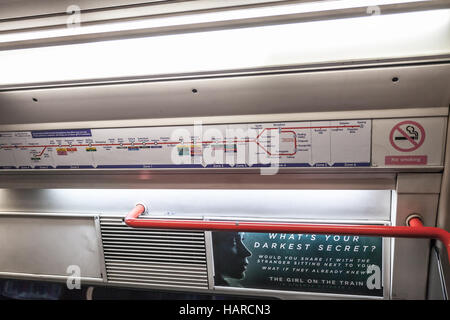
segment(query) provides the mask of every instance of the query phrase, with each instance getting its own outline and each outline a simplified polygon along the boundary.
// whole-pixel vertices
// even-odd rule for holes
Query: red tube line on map
[[[87,147],[110,146],[127,146],[154,145],[177,144],[183,143],[178,141],[179,142],[156,142],[134,143],[127,143],[105,144],[98,143],[86,144],[78,144],[56,145],[28,145],[22,146],[18,145],[6,146],[0,146],[0,148],[8,149],[17,148],[48,148],[53,147],[57,148],[70,147]],[[199,140],[198,144],[205,143],[230,143],[230,141],[218,141],[216,142],[212,141],[200,142]],[[247,142],[254,142],[254,140],[245,140],[241,141],[233,141],[234,143]]]
[[[39,157],[42,156],[42,155],[45,151],[47,147],[44,147],[42,151],[38,154]]]
[[[171,219],[162,219],[140,218],[138,217],[146,211],[144,205],[138,204],[127,215],[124,220],[128,226],[138,228],[151,228],[174,229],[190,230],[217,231],[257,232],[262,233],[266,232],[285,233],[320,234],[351,235],[405,238],[423,238],[440,240],[444,245],[447,251],[447,255],[450,263],[450,233],[442,229],[434,227],[425,227],[419,217],[415,216],[411,216],[407,221],[408,226],[355,225],[331,225],[284,223],[262,222],[230,221],[213,221],[193,220]]]
[[[174,144],[182,143],[179,141],[177,142],[157,142],[151,143],[153,142],[137,143],[125,143],[105,144],[99,143],[87,144],[83,144],[51,145],[32,145],[20,146],[16,145],[4,146],[0,146],[0,148],[8,149],[13,148],[46,148],[57,147],[55,148],[62,147],[85,147],[108,146],[123,146],[146,145]],[[282,132],[290,132],[282,130],[289,129],[319,129],[324,128],[322,129],[329,128],[359,128],[361,126],[353,125],[351,126],[329,126],[307,127],[291,127],[281,128],[281,133]],[[232,141],[235,142],[255,142],[262,134],[265,130],[269,130],[280,129],[280,128],[264,128],[260,133],[254,140],[248,139],[241,141]],[[228,141],[224,140],[216,143],[226,143],[230,141]],[[209,143],[209,141],[205,142],[200,142],[200,141],[196,143]]]
[[[257,137],[257,139],[267,130],[279,130],[282,132],[286,132],[282,130],[290,129],[288,130],[303,129],[324,129],[343,128],[359,128],[362,126],[358,125],[348,125],[346,126],[326,126],[306,127],[281,127],[265,128],[261,131]]]

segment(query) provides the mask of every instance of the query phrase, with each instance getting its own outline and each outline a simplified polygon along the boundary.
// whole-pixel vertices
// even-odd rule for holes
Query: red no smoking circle
[[[403,152],[410,152],[418,149],[423,143],[425,139],[425,131],[423,127],[418,122],[407,120],[409,121],[404,121],[397,124],[391,130],[389,139],[392,146],[397,150]]]

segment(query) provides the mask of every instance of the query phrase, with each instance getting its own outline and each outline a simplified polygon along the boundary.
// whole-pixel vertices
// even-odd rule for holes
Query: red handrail
[[[167,219],[139,219],[138,217],[145,212],[145,207],[139,203],[133,210],[128,213],[124,221],[129,227],[144,228],[156,228],[175,229],[213,231],[267,232],[288,233],[326,234],[347,235],[371,236],[390,237],[439,239],[444,245],[447,251],[447,255],[450,263],[450,233],[442,229],[434,227],[424,227],[420,218],[416,216],[411,217],[407,222],[410,226],[392,226],[370,225],[329,225],[286,223],[258,222],[232,221],[215,221],[193,220]]]

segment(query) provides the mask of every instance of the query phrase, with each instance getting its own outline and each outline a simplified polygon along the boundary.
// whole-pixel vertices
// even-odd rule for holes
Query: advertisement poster
[[[212,232],[213,249],[215,273],[215,286],[222,286],[321,293],[374,296],[383,296],[382,277],[382,238],[376,237],[303,234],[224,232]]]

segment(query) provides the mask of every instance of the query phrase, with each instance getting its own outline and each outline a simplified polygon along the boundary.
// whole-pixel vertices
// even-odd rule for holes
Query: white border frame
[[[248,295],[266,297],[274,297],[282,299],[359,299],[382,300],[391,298],[391,277],[392,273],[391,262],[391,238],[382,237],[382,274],[383,296],[372,296],[343,294],[321,293],[312,292],[275,290],[255,288],[245,288],[214,286],[214,276],[215,272],[212,246],[211,231],[205,231],[205,243],[207,250],[208,279],[212,279],[210,287],[214,293],[235,294]],[[384,221],[376,220],[372,221],[366,220],[322,220],[288,219],[278,220],[275,221],[304,223],[327,224],[331,224],[338,223],[342,224],[369,225],[391,225],[391,221]],[[274,219],[263,219],[239,218],[239,220],[246,221],[257,221],[268,222],[276,220]],[[224,217],[225,218],[214,217],[207,220],[236,220],[236,218]]]

